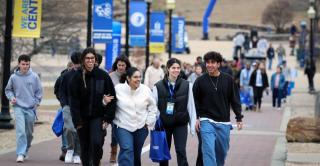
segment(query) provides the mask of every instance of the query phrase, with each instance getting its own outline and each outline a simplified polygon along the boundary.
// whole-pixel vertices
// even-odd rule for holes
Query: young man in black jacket
[[[65,163],[70,163],[79,164],[81,163],[80,156],[80,144],[79,140],[78,135],[72,121],[72,118],[70,108],[70,101],[69,85],[71,81],[72,76],[75,74],[80,66],[80,59],[81,53],[79,52],[74,52],[71,56],[71,60],[73,64],[73,65],[72,69],[71,69],[60,76],[61,80],[60,82],[59,93],[59,99],[61,106],[63,109],[63,121],[64,119],[63,133],[67,140],[67,151],[64,159]]]
[[[230,120],[230,106],[231,106],[236,116],[238,130],[242,129],[242,118],[239,91],[232,77],[225,73],[219,71],[219,68],[222,61],[222,56],[216,52],[209,52],[204,56],[207,72],[198,78],[195,82],[193,87],[193,91],[197,115],[196,130],[200,132],[202,144],[203,164],[206,166],[219,166],[224,165],[225,160],[229,146],[230,131],[232,127]]]
[[[98,166],[103,154],[102,148],[104,136],[104,130],[112,121],[114,119],[116,103],[115,96],[115,90],[111,79],[107,73],[95,65],[97,58],[94,48],[88,48],[83,51],[81,56],[82,68],[78,70],[73,76],[69,85],[70,93],[70,104],[73,122],[79,136],[81,148],[81,158],[83,166]]]

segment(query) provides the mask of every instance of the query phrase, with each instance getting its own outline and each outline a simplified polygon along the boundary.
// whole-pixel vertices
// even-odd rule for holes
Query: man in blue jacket
[[[279,66],[278,66],[275,73],[271,76],[271,86],[272,94],[272,99],[273,107],[275,107],[277,101],[277,107],[279,111],[281,109],[281,105],[282,93],[284,89],[285,85],[285,77],[283,73],[282,72],[282,68]]]
[[[16,139],[17,147],[16,152],[17,158],[16,162],[23,162],[27,158],[27,154],[30,147],[33,136],[33,130],[34,124],[36,117],[36,110],[40,103],[42,98],[43,93],[41,83],[38,75],[31,70],[30,65],[31,60],[29,56],[25,55],[21,55],[18,59],[18,69],[10,77],[6,87],[5,92],[6,96],[13,106],[14,113],[15,117],[16,133]]]

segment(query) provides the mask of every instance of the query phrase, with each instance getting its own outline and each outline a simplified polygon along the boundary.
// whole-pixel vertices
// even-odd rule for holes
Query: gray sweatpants
[[[72,119],[71,113],[70,111],[70,107],[68,106],[64,106],[63,109],[63,113],[64,125],[63,130],[65,137],[66,135],[67,141],[67,150],[74,150],[74,155],[80,155],[80,143],[78,135],[76,130],[73,124]]]

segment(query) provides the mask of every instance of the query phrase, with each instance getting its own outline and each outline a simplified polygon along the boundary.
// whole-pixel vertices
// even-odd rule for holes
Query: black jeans
[[[261,100],[263,96],[263,92],[264,88],[262,87],[253,87],[254,95],[254,105],[258,108],[260,109],[261,107],[261,102],[262,102]]]
[[[314,79],[314,74],[310,73],[311,74],[307,74],[309,86],[309,90],[314,90],[314,84],[313,77]]]
[[[281,102],[283,91],[282,89],[274,88],[272,94],[273,92],[272,99],[272,103],[274,108],[276,105],[277,102],[277,107],[280,108],[281,106]]]
[[[98,166],[102,157],[103,153],[103,149],[102,149],[104,137],[106,133],[105,134],[105,130],[102,129],[102,118],[96,118],[88,120],[84,123],[80,129],[78,129],[78,133],[80,141],[81,151],[81,155],[82,165],[85,166]]]
[[[171,147],[172,135],[173,135],[175,147],[177,158],[178,166],[188,166],[188,163],[186,153],[186,147],[188,132],[188,128],[187,124],[182,126],[178,126],[172,127],[174,126],[166,127],[165,128],[168,145],[170,150]],[[168,161],[164,161],[166,162],[160,162],[160,166],[168,166]]]

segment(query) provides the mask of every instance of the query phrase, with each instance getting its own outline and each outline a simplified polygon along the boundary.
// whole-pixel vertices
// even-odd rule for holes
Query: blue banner
[[[172,17],[172,40],[171,44],[172,48],[172,52],[177,53],[181,53],[185,51],[184,34],[185,36],[185,18],[183,17]]]
[[[165,50],[165,46],[164,42],[165,36],[164,37],[165,25],[165,13],[163,12],[152,12],[150,18],[150,53],[163,53]]]
[[[203,32],[204,36],[208,37],[209,23],[209,18],[215,5],[216,1],[217,0],[210,0],[209,4],[207,8],[203,17]]]
[[[112,28],[113,8],[113,1],[111,0],[94,0],[93,9],[93,36],[92,34],[93,42],[96,43],[111,43],[112,41]]]
[[[130,8],[129,15],[130,13],[129,22],[129,32],[130,38],[129,42],[130,46],[132,46],[145,47],[146,43],[145,35],[146,33],[146,3],[143,1],[130,1]]]
[[[112,43],[110,43],[106,44],[105,57],[105,68],[108,72],[109,71],[112,69],[112,65],[117,57],[120,56],[121,52],[121,23],[119,22],[114,21],[112,25],[113,30],[112,37]]]

